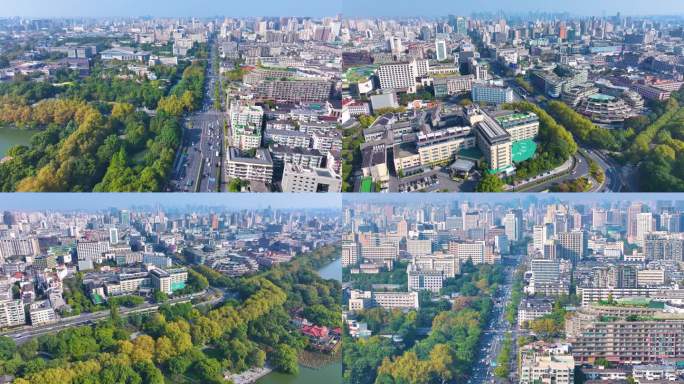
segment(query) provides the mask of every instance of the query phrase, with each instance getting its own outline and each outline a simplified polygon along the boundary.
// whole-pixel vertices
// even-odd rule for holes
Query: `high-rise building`
[[[671,260],[676,262],[680,262],[684,261],[684,236],[678,233],[677,234],[673,234],[665,232],[651,232],[644,235],[643,253],[646,260]]]
[[[584,257],[586,249],[586,237],[583,231],[573,231],[571,232],[562,232],[557,235],[557,257],[567,259],[576,262],[580,260]]]
[[[129,211],[127,210],[122,210],[120,213],[120,221],[121,225],[125,227],[129,227],[131,223],[131,216]]]
[[[432,240],[412,239],[408,239],[406,242],[406,250],[409,255],[414,256],[419,256],[428,255],[432,253]]]
[[[119,243],[119,238],[118,229],[114,227],[111,227],[109,230],[109,240],[110,244],[114,245]]]
[[[485,241],[479,241],[457,242],[453,241],[448,244],[449,253],[456,255],[460,262],[464,263],[469,260],[476,265],[485,263],[486,249],[487,247]]]
[[[356,265],[359,261],[360,256],[361,252],[360,247],[358,243],[349,241],[344,241],[341,246],[341,263],[343,268],[349,266]]]
[[[522,240],[523,228],[523,213],[521,209],[514,209],[505,215],[503,221],[506,236],[512,241],[517,242]]]
[[[539,251],[544,255],[544,246],[547,240],[547,230],[545,225],[535,225],[533,228],[533,246],[535,250]]]
[[[635,243],[643,248],[645,238],[647,234],[653,231],[653,218],[651,212],[642,212],[637,214],[636,219],[636,232]]]
[[[560,263],[558,260],[544,259],[532,259],[530,262],[530,268],[531,276],[530,285],[541,284],[548,284],[558,282],[560,275]]]
[[[438,38],[437,40],[436,38],[435,44],[436,56],[438,61],[444,61],[448,59],[447,44],[446,39],[442,38]]]
[[[415,60],[407,62],[384,64],[378,68],[378,77],[380,81],[380,87],[383,89],[405,90],[409,93],[415,93],[417,81],[417,78],[428,75],[429,69],[429,64],[428,60]]]
[[[630,205],[627,209],[627,241],[631,243],[636,243],[637,231],[637,217],[642,211],[643,204],[636,202]]]

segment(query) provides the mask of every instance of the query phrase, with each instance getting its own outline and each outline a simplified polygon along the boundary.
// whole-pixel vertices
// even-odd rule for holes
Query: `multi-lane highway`
[[[504,339],[508,332],[512,332],[512,338],[515,342],[515,330],[511,324],[506,320],[505,309],[511,298],[511,293],[513,276],[515,272],[515,267],[511,266],[507,266],[505,270],[505,281],[493,299],[495,300],[495,305],[488,325],[482,334],[479,349],[477,353],[476,361],[467,384],[478,384],[494,382],[494,370],[496,360],[501,350]]]
[[[222,85],[219,77],[215,75],[214,62],[214,57],[216,50],[212,49],[215,43],[213,39],[209,47],[210,56],[207,62],[207,68],[205,90],[205,95],[201,110],[195,112],[184,120],[184,132],[183,141],[174,166],[173,180],[171,182],[171,189],[175,191],[196,192],[215,192],[221,190],[221,175],[223,171],[223,150],[224,134],[223,128],[226,115],[220,110],[215,110],[215,88],[219,87],[219,95],[223,93]]]

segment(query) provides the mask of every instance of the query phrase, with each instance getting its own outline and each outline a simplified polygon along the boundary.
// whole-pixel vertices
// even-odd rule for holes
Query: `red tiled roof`
[[[324,337],[328,335],[328,328],[324,326],[310,325],[303,325],[301,328],[301,332],[306,335],[318,338]]]

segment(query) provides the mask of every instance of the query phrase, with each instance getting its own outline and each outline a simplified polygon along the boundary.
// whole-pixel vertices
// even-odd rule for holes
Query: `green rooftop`
[[[480,160],[483,156],[482,152],[476,147],[471,147],[473,148],[466,148],[461,150],[457,152],[458,157],[463,158],[474,160]]]
[[[367,193],[372,192],[373,184],[372,178],[370,177],[364,177],[361,182],[360,188],[360,192],[365,192]]]
[[[374,65],[367,65],[369,66],[364,66],[349,68],[343,75],[343,79],[350,83],[357,83],[365,81],[369,79],[374,73],[378,66]]]
[[[92,302],[96,305],[102,304],[104,301],[103,297],[96,293],[91,294]]]
[[[528,113],[524,113],[516,112],[517,113],[508,114],[494,118],[498,121],[496,122],[502,123],[502,124],[507,122],[536,117],[538,116],[532,112]]]
[[[531,139],[527,139],[512,143],[512,159],[514,163],[519,163],[532,158],[536,152],[537,144]]]
[[[596,94],[589,96],[589,99],[597,101],[611,101],[615,99],[613,96],[608,95],[598,93],[600,94]]]
[[[515,168],[511,165],[505,167],[494,169],[490,169],[486,171],[490,174],[495,174],[504,173],[512,170]]]

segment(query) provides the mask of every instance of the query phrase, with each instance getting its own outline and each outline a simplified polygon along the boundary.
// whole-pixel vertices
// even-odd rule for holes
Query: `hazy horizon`
[[[425,0],[420,2],[406,1],[377,0],[370,2],[361,0],[344,0],[342,12],[345,17],[428,17],[445,16],[451,14],[464,16],[480,12],[519,14],[532,12],[549,13],[567,13],[580,16],[608,16],[620,13],[625,16],[666,15],[684,15],[684,0],[657,0],[653,1],[595,0],[581,0],[558,2],[551,2],[547,0],[482,0],[477,2],[458,0]]]
[[[640,201],[646,203],[654,203],[658,201],[684,201],[684,194],[680,193],[622,193],[616,194],[604,193],[521,193],[479,193],[411,194],[369,194],[362,196],[358,194],[344,194],[342,198],[343,205],[364,203],[377,204],[404,204],[441,203],[451,201],[459,201],[475,203],[483,203],[502,204],[520,201],[532,200],[539,201],[555,200],[577,204],[584,204]]]
[[[9,210],[93,210],[112,208],[129,208],[135,206],[160,205],[166,208],[180,208],[190,206],[221,207],[243,209],[257,209],[271,207],[275,209],[341,209],[341,198],[334,194],[311,194],[307,193],[291,194],[245,194],[187,193],[6,193],[0,195],[0,211]]]
[[[515,14],[534,12],[555,13],[567,13],[580,16],[596,16],[613,15],[619,12],[623,15],[684,15],[684,2],[680,0],[655,0],[655,2],[637,1],[604,0],[600,1],[578,0],[571,2],[550,2],[546,0],[486,0],[475,2],[460,0],[427,0],[419,2],[403,0],[375,0],[370,2],[362,0],[339,0],[327,1],[305,0],[265,0],[260,2],[258,7],[242,2],[222,2],[215,0],[182,1],[178,0],[149,0],[142,2],[130,0],[115,0],[103,3],[84,0],[5,0],[6,4],[0,8],[0,17],[59,18],[102,17],[140,17],[144,16],[163,17],[260,17],[282,16],[319,17],[334,16],[340,13],[347,17],[436,17],[451,14],[467,16],[475,12],[500,12]]]

